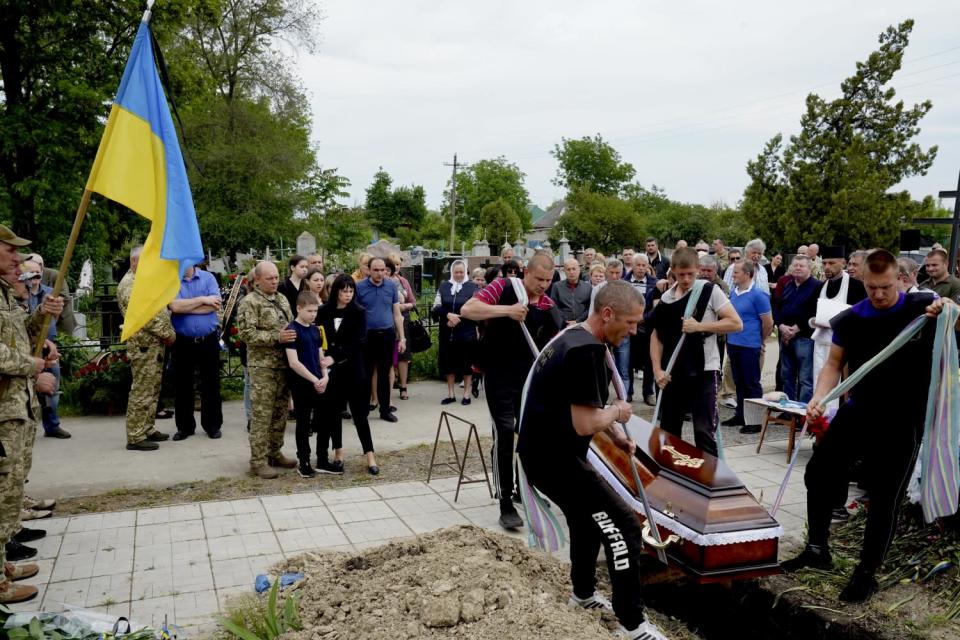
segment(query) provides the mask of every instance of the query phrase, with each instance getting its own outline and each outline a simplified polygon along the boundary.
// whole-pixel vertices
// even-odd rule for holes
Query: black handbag
[[[411,353],[419,353],[424,352],[430,349],[432,342],[429,332],[424,326],[419,317],[411,314],[407,339],[407,347]]]

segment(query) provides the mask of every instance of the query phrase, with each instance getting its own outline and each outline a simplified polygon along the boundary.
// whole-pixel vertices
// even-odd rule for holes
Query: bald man
[[[588,282],[581,279],[580,263],[574,258],[569,258],[564,262],[563,269],[565,278],[553,284],[549,290],[548,297],[555,302],[566,325],[570,325],[586,320],[588,314],[592,288]]]

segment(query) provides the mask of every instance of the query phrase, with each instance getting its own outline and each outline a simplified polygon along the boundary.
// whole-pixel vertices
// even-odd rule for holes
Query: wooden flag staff
[[[90,203],[92,192],[85,188],[82,195],[71,231],[58,272],[53,289],[52,296],[57,298],[60,294],[78,237]],[[34,357],[41,357],[51,318],[49,314],[44,313],[41,320],[40,332],[34,350]]]

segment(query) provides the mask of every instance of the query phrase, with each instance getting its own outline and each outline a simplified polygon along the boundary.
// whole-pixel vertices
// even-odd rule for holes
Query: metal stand
[[[431,481],[433,469],[437,467],[445,467],[458,472],[458,481],[454,501],[458,500],[460,489],[462,485],[478,483],[486,483],[490,497],[494,497],[476,425],[453,414],[443,411],[440,415],[427,478],[427,484]],[[475,478],[465,475],[465,470],[470,448],[471,440],[475,441],[484,474],[484,478]],[[460,457],[450,423],[450,418],[469,425],[466,444],[464,448],[462,460]],[[453,451],[453,460],[436,461],[437,449],[441,433],[441,429],[445,424]]]

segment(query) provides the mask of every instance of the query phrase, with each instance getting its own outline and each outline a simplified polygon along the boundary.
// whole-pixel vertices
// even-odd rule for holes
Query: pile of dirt
[[[384,639],[411,638],[532,639],[609,640],[617,622],[612,615],[568,607],[570,567],[544,554],[533,553],[521,542],[471,526],[461,526],[390,544],[355,555],[339,553],[307,554],[287,562],[284,569],[303,571],[308,578],[299,585],[301,619],[304,631],[286,633],[284,640]]]

